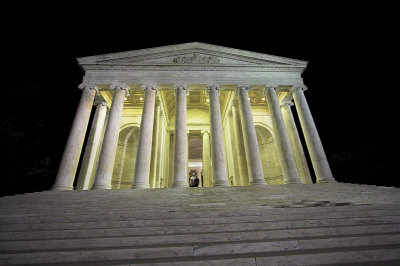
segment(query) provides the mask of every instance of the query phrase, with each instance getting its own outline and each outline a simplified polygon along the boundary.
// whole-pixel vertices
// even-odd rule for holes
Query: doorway
[[[188,140],[188,146],[189,150],[188,159],[188,184],[190,184],[190,178],[192,175],[197,176],[199,180],[199,184],[198,187],[203,187],[204,182],[203,181],[203,174],[202,151],[202,139],[200,133],[200,131],[190,131],[189,137]]]

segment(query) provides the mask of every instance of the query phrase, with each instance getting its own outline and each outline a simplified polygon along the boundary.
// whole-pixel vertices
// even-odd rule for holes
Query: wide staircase
[[[400,189],[363,185],[338,183],[332,184],[290,185],[241,187],[189,188],[149,189],[136,190],[48,191],[0,198],[0,264],[79,265],[320,265],[341,264],[364,265],[400,265]]]

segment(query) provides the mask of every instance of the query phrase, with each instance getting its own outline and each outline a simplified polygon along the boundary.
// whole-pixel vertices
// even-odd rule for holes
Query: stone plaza
[[[196,42],[124,52],[77,58],[85,74],[79,88],[82,94],[52,190],[0,198],[0,265],[7,265],[297,265],[400,265],[400,188],[394,188],[336,182],[331,170],[306,98],[308,92],[302,78],[308,62]],[[198,176],[200,187],[189,187],[189,176]]]

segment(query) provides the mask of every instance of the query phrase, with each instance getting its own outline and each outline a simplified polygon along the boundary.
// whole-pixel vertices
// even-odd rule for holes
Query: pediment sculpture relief
[[[218,58],[210,56],[201,56],[196,53],[192,54],[194,55],[188,56],[179,56],[173,59],[173,62],[176,63],[190,64],[194,63],[203,64],[216,64],[220,62],[220,61]]]

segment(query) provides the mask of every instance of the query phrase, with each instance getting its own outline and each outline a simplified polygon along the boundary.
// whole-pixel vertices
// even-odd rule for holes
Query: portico
[[[301,75],[308,63],[303,61],[200,43],[183,44],[118,53],[79,58],[78,63],[86,73],[80,86],[83,91],[53,190],[72,190],[76,176],[80,176],[75,189],[129,189],[180,187],[188,187],[189,168],[199,176],[201,186],[232,186],[312,183],[310,171],[305,158],[305,151],[309,152],[317,182],[335,182],[307,102]],[[302,128],[297,129],[290,109],[293,104],[296,108]],[[298,129],[303,132],[307,147],[302,147]],[[89,125],[89,119],[92,108],[96,113],[93,120]],[[83,147],[86,131],[89,131],[87,145]],[[84,150],[83,160],[78,170],[79,157]]]

